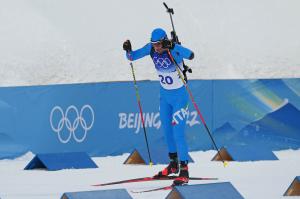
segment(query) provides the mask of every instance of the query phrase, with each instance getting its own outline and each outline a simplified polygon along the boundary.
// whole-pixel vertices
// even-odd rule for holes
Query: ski
[[[161,178],[153,177],[146,177],[130,179],[118,181],[111,182],[99,184],[95,184],[91,186],[102,186],[113,185],[126,183],[143,182],[151,181],[166,180],[172,180],[178,177],[179,176],[166,176],[164,177],[159,177]],[[218,178],[214,178],[200,177],[190,177],[189,180],[218,180]]]
[[[141,193],[152,192],[156,191],[169,190],[173,189],[173,187],[178,186],[186,186],[189,184],[185,183],[180,185],[176,185],[173,183],[172,185],[160,187],[152,189],[145,190],[139,191],[130,191],[133,193]],[[210,177],[209,179],[211,179]]]
[[[139,191],[130,191],[133,193],[144,193],[157,191],[164,190],[171,190],[175,185],[172,184],[172,185],[162,187],[151,189]],[[182,186],[184,186],[183,184]]]
[[[168,176],[164,177],[157,178],[153,177],[147,177],[137,178],[129,179],[118,181],[111,182],[99,184],[91,185],[94,186],[103,186],[119,184],[128,183],[138,182],[142,182],[158,180],[170,180],[176,178],[176,176]]]

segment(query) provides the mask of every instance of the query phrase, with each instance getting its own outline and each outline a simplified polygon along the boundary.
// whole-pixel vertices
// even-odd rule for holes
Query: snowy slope
[[[0,86],[30,85],[43,84],[131,80],[130,71],[122,49],[122,42],[126,39],[131,39],[134,48],[140,47],[149,41],[150,34],[153,28],[160,27],[170,30],[171,26],[169,17],[160,0],[146,1],[135,0],[121,1],[113,0],[104,2],[95,0],[29,0],[25,1],[11,0],[1,0],[0,13]],[[299,13],[300,0],[248,0],[244,1],[232,0],[225,1],[213,0],[191,0],[183,1],[175,0],[166,2],[175,9],[174,21],[176,30],[183,44],[195,51],[195,60],[189,63],[194,69],[194,73],[189,77],[196,79],[255,78],[300,77],[300,38]],[[137,79],[157,79],[156,74],[150,59],[148,58],[136,62],[137,74]]]
[[[172,182],[153,182],[135,183],[119,185],[113,185],[105,187],[96,188],[89,185],[131,178],[139,177],[150,176],[163,168],[163,165],[158,165],[151,167],[147,165],[143,166],[122,165],[129,154],[125,154],[122,156],[97,158],[93,158],[99,167],[98,169],[89,169],[67,170],[56,171],[34,170],[25,171],[23,169],[33,156],[33,154],[28,154],[15,160],[0,160],[0,171],[1,175],[0,182],[0,197],[3,199],[47,199],[59,198],[65,192],[83,191],[105,189],[112,189],[125,188],[134,199],[151,198],[161,199],[165,198],[169,191],[160,191],[148,193],[136,194],[129,192],[133,191],[149,189],[168,185]],[[300,150],[295,151],[287,150],[287,151],[274,152],[279,159],[278,161],[235,162],[229,162],[228,167],[223,167],[222,163],[209,161],[215,155],[215,151],[199,152],[192,152],[191,155],[196,163],[190,164],[190,172],[192,176],[211,177],[218,177],[219,181],[201,182],[190,181],[190,184],[200,183],[223,182],[230,181],[246,199],[274,199],[287,198],[282,196],[296,175],[300,175],[300,167],[298,166],[300,161]]]

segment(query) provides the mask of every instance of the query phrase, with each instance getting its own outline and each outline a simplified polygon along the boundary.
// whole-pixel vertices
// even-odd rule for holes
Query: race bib
[[[159,80],[162,87],[169,90],[171,89],[175,89],[179,88],[183,86],[183,83],[179,76],[177,70],[176,72],[176,67],[174,63],[172,61],[167,53],[160,54],[156,53],[154,53],[154,55],[152,58],[159,77]]]

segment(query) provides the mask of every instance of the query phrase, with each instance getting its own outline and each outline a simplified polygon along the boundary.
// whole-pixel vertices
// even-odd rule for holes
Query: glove
[[[132,51],[131,43],[130,40],[126,40],[123,44],[123,51],[124,49],[127,53],[128,52]]]
[[[163,40],[162,41],[162,48],[169,49],[173,49],[175,45],[171,40],[165,39]]]

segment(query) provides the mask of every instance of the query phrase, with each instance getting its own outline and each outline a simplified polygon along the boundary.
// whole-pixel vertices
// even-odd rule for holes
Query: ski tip
[[[139,191],[131,191],[131,193],[136,193],[137,194],[150,192],[159,191],[169,190],[173,189],[174,186],[172,185],[168,186],[162,187],[151,189]]]
[[[95,185],[90,185],[96,187],[101,186],[101,184],[100,184],[93,184]]]

